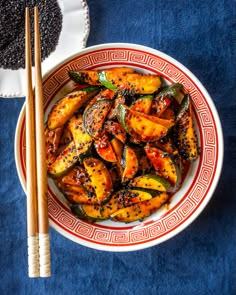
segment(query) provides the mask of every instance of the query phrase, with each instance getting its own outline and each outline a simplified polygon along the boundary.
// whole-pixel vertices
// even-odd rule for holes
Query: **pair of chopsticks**
[[[43,94],[42,89],[41,58],[40,36],[39,27],[39,18],[38,7],[34,7],[34,45],[35,67],[35,95],[33,94],[32,83],[31,39],[30,28],[30,10],[26,6],[25,13],[25,55],[26,77],[27,88],[26,103],[26,166],[27,182],[26,186],[27,192],[27,223],[28,245],[28,271],[29,277],[48,277],[51,275],[50,264],[50,253],[49,230],[47,194],[47,174],[46,165],[45,146],[44,123]]]

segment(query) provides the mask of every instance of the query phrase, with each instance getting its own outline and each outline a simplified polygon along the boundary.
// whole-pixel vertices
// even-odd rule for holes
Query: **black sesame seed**
[[[41,41],[41,56],[43,61],[52,51],[54,51],[58,42],[62,26],[62,14],[59,6],[57,0],[44,1],[46,0],[24,0],[16,1],[10,0],[8,1],[0,0],[1,13],[0,24],[0,53],[1,51],[0,67],[7,69],[13,69],[13,70],[25,67],[25,23],[24,25],[25,17],[25,8],[26,6],[30,7],[31,16],[33,16],[33,7],[37,4],[39,10]],[[31,19],[31,30],[33,27],[33,17]],[[33,47],[33,39],[31,40],[32,48],[32,53],[34,52]],[[33,37],[33,31],[32,29],[31,36]],[[31,61],[35,61],[33,57]]]

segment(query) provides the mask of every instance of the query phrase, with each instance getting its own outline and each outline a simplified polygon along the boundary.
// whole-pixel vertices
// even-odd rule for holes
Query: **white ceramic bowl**
[[[106,221],[98,223],[91,223],[80,220],[73,216],[61,193],[57,189],[51,179],[48,183],[48,205],[50,225],[60,233],[70,239],[85,246],[106,251],[130,251],[147,248],[165,241],[173,237],[187,227],[202,211],[212,197],[220,176],[223,159],[223,138],[220,120],[213,102],[206,90],[197,78],[184,66],[169,56],[159,51],[143,46],[132,44],[113,43],[100,45],[87,48],[56,66],[43,78],[44,103],[46,120],[49,110],[58,99],[71,90],[73,83],[68,79],[67,70],[99,69],[117,66],[124,66],[133,67],[139,71],[158,74],[171,83],[178,82],[183,84],[187,92],[191,93],[194,109],[194,117],[201,148],[201,153],[199,159],[190,165],[190,168],[181,188],[174,196],[167,210],[165,206],[142,222],[136,222],[129,224],[118,223],[111,221]],[[25,107],[23,106],[16,129],[15,146],[15,156],[18,173],[23,189],[25,190],[26,175],[25,170]]]

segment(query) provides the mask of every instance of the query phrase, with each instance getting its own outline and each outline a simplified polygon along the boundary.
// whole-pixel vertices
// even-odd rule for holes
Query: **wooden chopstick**
[[[25,13],[25,59],[27,91],[26,96],[26,169],[27,179],[26,183],[27,197],[27,223],[28,245],[28,271],[29,277],[39,277],[39,252],[38,229],[37,206],[37,193],[36,186],[37,182],[36,177],[36,163],[35,140],[35,123],[34,112],[35,108],[34,104],[32,84],[32,73],[31,66],[32,68],[31,55],[31,45],[30,22],[29,9],[27,6]]]
[[[38,210],[38,217],[39,239],[39,251],[40,273],[40,277],[47,277],[51,275],[50,264],[50,248],[49,231],[48,208],[47,172],[46,163],[45,145],[44,122],[43,93],[42,83],[41,64],[41,48],[40,41],[39,18],[38,8],[39,7],[35,6],[34,11],[34,36],[35,58],[35,111],[36,109],[35,115],[36,149],[37,182]]]
[[[47,191],[47,175],[46,164],[45,145],[44,122],[43,96],[41,66],[41,49],[40,42],[39,19],[38,7],[34,7],[34,20],[35,76],[35,107],[33,103],[31,69],[30,31],[29,25],[30,23],[29,8],[26,8],[26,61],[27,83],[27,102],[29,118],[31,120],[27,121],[27,130],[28,138],[34,137],[34,142],[31,147],[27,145],[27,158],[35,164],[27,169],[27,184],[29,176],[31,183],[27,187],[27,202],[28,240],[34,240],[34,244],[28,242],[29,264],[29,277],[48,277],[51,275],[50,264],[50,251],[49,228],[48,214]],[[33,191],[33,184],[34,186],[34,192],[33,195],[30,189],[31,187]],[[38,239],[38,246],[35,245]],[[37,260],[39,257],[39,263],[37,264]],[[35,198],[35,189],[36,191],[36,201]],[[33,233],[32,227],[35,231]],[[39,266],[37,272],[37,265]],[[33,176],[31,179],[31,173]]]

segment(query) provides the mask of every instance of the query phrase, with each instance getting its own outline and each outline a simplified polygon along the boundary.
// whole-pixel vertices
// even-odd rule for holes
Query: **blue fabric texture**
[[[211,200],[201,215],[186,229],[175,237],[161,244],[148,249],[127,253],[109,253],[86,248],[65,238],[52,229],[50,230],[51,238],[52,277],[47,279],[29,279],[27,272],[27,252],[25,195],[22,189],[17,175],[14,158],[14,138],[16,122],[25,98],[11,99],[0,99],[0,184],[0,271],[1,275],[0,294],[80,294],[107,295],[112,294],[189,295],[231,295],[236,294],[236,213],[236,190],[234,186],[236,182],[236,69],[236,1],[207,0],[189,1],[187,0],[161,0],[157,1],[147,0],[140,1],[132,0],[127,1],[87,0],[90,10],[91,28],[87,46],[115,42],[128,42],[149,46],[165,52],[185,65],[199,78],[210,94],[219,112],[223,128],[225,144],[224,164],[220,181]]]

